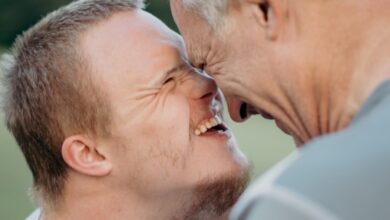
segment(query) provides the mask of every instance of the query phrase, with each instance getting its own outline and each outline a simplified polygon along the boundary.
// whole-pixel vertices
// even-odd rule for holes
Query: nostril
[[[242,103],[240,107],[240,115],[241,119],[246,119],[248,116],[248,105],[246,103]]]
[[[213,96],[213,94],[214,93],[210,92],[205,94],[201,97],[201,99],[205,99],[209,98]]]

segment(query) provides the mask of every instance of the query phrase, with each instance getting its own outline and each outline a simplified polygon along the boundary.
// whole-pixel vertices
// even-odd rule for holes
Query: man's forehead
[[[139,10],[134,12],[118,13],[103,23],[97,25],[85,34],[82,40],[82,45],[86,56],[95,72],[99,72],[102,74],[107,75],[135,73],[125,77],[140,77],[132,80],[146,80],[144,75],[150,72],[153,72],[153,68],[157,70],[170,68],[170,62],[175,62],[181,60],[185,55],[183,42],[180,36],[176,34],[168,28],[158,19],[146,12]]]
[[[84,49],[96,52],[99,51],[100,53],[111,54],[117,52],[121,52],[123,48],[130,49],[135,51],[145,49],[143,47],[153,44],[158,44],[162,41],[171,42],[175,44],[179,43],[181,40],[159,20],[146,12],[139,10],[132,12],[122,12],[114,15],[105,21],[91,27],[82,37],[81,42]]]
[[[89,42],[94,43],[98,43],[98,41],[103,41],[107,42],[117,40],[124,37],[129,41],[134,41],[138,42],[142,40],[147,41],[145,40],[152,41],[159,38],[169,38],[173,37],[172,31],[165,26],[166,25],[152,15],[144,11],[140,10],[135,10],[133,11],[119,12],[115,14],[106,20],[99,23],[95,25],[88,29],[84,35],[84,39],[87,43]]]

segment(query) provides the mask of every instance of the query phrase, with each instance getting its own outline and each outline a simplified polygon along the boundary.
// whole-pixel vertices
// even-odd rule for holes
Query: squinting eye
[[[171,77],[169,78],[166,80],[165,80],[163,84],[166,84],[174,80],[174,79],[175,78]]]

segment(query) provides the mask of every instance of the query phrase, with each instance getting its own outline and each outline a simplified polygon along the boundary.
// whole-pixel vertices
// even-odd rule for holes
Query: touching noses
[[[249,107],[247,103],[241,101],[238,99],[231,96],[226,96],[226,99],[229,113],[232,120],[236,122],[243,122],[251,116],[248,114]]]
[[[187,89],[189,97],[194,100],[205,100],[210,101],[214,98],[216,97],[218,89],[215,81],[210,77],[202,73],[194,73],[191,80],[189,80]]]

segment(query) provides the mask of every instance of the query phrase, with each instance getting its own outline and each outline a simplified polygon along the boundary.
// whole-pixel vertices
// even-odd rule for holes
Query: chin
[[[222,157],[226,155],[220,154],[221,158],[219,158],[220,160],[211,162],[213,163],[209,163],[211,169],[212,166],[212,171],[207,172],[212,173],[217,177],[223,178],[230,177],[242,176],[243,174],[247,173],[250,167],[247,158],[239,151],[237,151],[232,154],[232,152],[228,152],[230,153],[224,158]]]
[[[248,184],[249,180],[249,172],[248,167],[244,167],[240,166],[242,168],[232,170],[229,172],[220,175],[212,176],[205,178],[198,183],[195,189],[195,201],[188,215],[196,219],[204,219],[203,216],[212,216],[215,218],[220,217],[226,214],[232,207],[237,201],[246,188]]]

